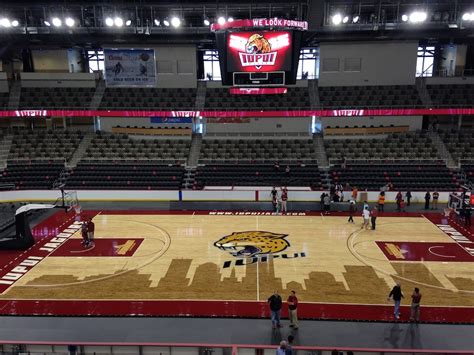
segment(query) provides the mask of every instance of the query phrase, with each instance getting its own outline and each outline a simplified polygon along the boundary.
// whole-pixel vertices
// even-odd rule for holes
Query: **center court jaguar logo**
[[[290,244],[285,238],[289,235],[263,231],[246,231],[244,232],[235,232],[222,238],[214,243],[214,246],[221,250],[226,251],[238,259],[235,263],[236,266],[251,264],[259,261],[264,262],[268,261],[268,256],[286,258],[295,258],[299,256],[304,257],[306,253],[294,253],[293,255],[283,254],[277,254],[289,248]],[[231,267],[231,261],[225,261],[223,268]]]
[[[256,69],[260,69],[264,65],[274,65],[276,60],[277,55],[276,51],[272,52],[270,42],[263,36],[259,34],[252,34],[247,41],[245,47],[246,53],[240,52],[239,53],[240,60],[243,67],[255,66]]]

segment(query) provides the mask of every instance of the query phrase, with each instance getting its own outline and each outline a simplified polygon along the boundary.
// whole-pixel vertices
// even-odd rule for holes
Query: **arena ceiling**
[[[471,0],[440,0],[430,3],[413,0],[392,0],[375,2],[370,0],[349,1],[345,0],[313,0],[301,1],[293,0],[251,1],[247,0],[229,1],[152,1],[148,0],[132,1],[54,1],[50,0],[34,1],[15,1],[7,0],[2,2],[0,13],[0,41],[6,47],[42,46],[65,47],[76,46],[96,48],[105,43],[176,44],[194,44],[202,48],[215,48],[215,37],[206,21],[215,22],[219,19],[264,18],[276,17],[309,21],[309,29],[304,35],[303,46],[314,46],[321,42],[334,41],[410,40],[414,39],[431,43],[474,43],[474,6]],[[414,11],[426,12],[426,20],[418,24],[407,20]],[[121,26],[107,25],[107,19],[122,19]],[[181,24],[176,28],[169,24],[173,17],[179,18]],[[473,21],[463,21],[463,15],[472,12]],[[339,15],[343,23],[334,24],[334,15]],[[72,19],[73,26],[66,26],[67,18]],[[60,19],[61,25],[55,26],[53,19]]]

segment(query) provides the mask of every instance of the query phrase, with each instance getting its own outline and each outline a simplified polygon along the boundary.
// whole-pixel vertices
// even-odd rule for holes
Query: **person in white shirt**
[[[367,205],[363,210],[362,216],[363,218],[363,223],[361,227],[361,229],[369,229],[369,225],[370,215],[369,207]]]

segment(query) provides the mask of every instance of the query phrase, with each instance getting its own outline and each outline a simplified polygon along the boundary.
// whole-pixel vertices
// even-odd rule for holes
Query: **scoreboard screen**
[[[291,70],[292,58],[291,52],[292,46],[292,36],[290,31],[252,31],[250,32],[236,32],[227,34],[227,70],[231,72],[260,72],[287,71]]]

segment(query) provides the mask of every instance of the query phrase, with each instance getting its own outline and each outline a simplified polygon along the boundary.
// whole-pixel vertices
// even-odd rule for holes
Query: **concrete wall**
[[[337,126],[342,128],[346,126],[350,127],[354,127],[356,126],[360,127],[364,126],[368,127],[372,126],[376,127],[383,126],[388,126],[392,125],[397,126],[409,126],[411,131],[423,128],[422,127],[423,116],[370,116],[368,117],[322,117],[321,119],[324,128],[329,126],[333,128]]]
[[[319,86],[347,86],[370,85],[415,85],[415,77],[418,43],[415,41],[407,41],[405,42],[393,42],[359,43],[350,42],[346,43],[322,43],[320,46],[321,66],[320,71]]]
[[[249,118],[249,123],[207,123],[206,133],[309,133],[311,121],[311,117],[284,117],[270,118],[262,117],[260,118]]]
[[[197,191],[189,190],[178,191],[118,190],[77,190],[78,201],[191,201],[271,201],[270,195],[271,187],[256,187],[252,189],[233,190],[230,187],[219,189]],[[0,191],[0,202],[9,202],[24,201],[28,202],[41,201],[55,201],[60,195],[59,191],[49,190],[27,190],[23,191]],[[305,189],[289,188],[289,201],[308,201],[319,202],[322,191],[312,191]],[[423,203],[425,192],[412,192],[412,203]],[[372,203],[377,201],[379,192],[371,190],[368,194],[368,202]],[[440,192],[439,202],[444,203],[448,202],[449,192]],[[386,202],[394,202],[395,198],[396,192],[386,192]],[[345,192],[345,201],[349,198],[350,192]]]
[[[91,73],[23,73],[21,75],[21,83],[22,87],[96,87],[95,74]]]
[[[8,92],[9,90],[7,77],[7,73],[3,72],[0,72],[0,92]]]
[[[32,50],[33,61],[34,65],[35,72],[69,72],[68,55],[68,51],[64,49],[65,50]]]
[[[474,77],[429,77],[425,79],[427,85],[443,85],[462,84],[474,84]]]

